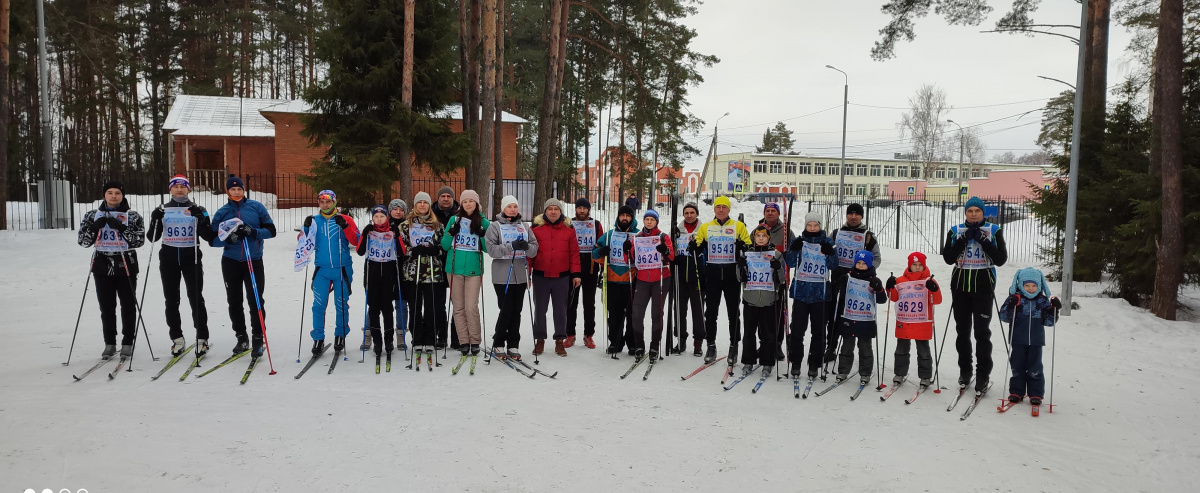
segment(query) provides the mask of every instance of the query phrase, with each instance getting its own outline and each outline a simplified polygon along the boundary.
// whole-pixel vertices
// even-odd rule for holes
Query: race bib
[[[769,291],[774,290],[774,275],[773,270],[770,265],[770,261],[774,258],[774,252],[746,252],[747,269],[746,290],[763,291]]]
[[[708,258],[708,263],[715,264],[732,264],[735,260],[735,240],[736,226],[732,223],[724,226],[718,225],[709,225],[707,230]]]
[[[661,254],[656,248],[661,242],[661,237],[657,236],[646,236],[644,237],[634,237],[633,242],[636,268],[640,270],[647,269],[662,269],[662,264]]]
[[[500,224],[500,229],[502,242],[510,246],[515,241],[526,238],[526,231],[524,225],[520,224]],[[526,252],[523,250],[514,250],[512,259],[526,259]],[[592,241],[594,242],[594,237]]]
[[[695,232],[687,233],[681,232],[676,240],[677,250],[677,255],[681,255],[686,256],[690,255],[688,247],[695,235]]]
[[[615,266],[626,267],[629,265],[625,256],[623,244],[629,238],[629,233],[614,231],[610,235],[610,250],[608,264]]]
[[[910,281],[897,284],[896,289],[899,299],[896,305],[896,320],[900,323],[921,323],[930,321],[927,290],[924,281]]]
[[[396,246],[394,233],[390,231],[386,232],[370,231],[367,237],[367,259],[374,262],[387,262],[397,260]]]
[[[827,271],[826,256],[820,252],[820,244],[805,242],[802,247],[800,264],[797,269],[796,278],[802,282],[824,282]]]
[[[868,281],[858,279],[851,277],[847,277],[846,296],[845,307],[843,313],[843,317],[852,321],[874,321],[876,317],[875,314],[875,302]]]
[[[303,233],[298,235],[298,242],[294,256],[294,272],[298,272],[306,268],[311,261],[315,251],[316,239],[315,241],[316,228],[309,228],[307,235]]]
[[[122,236],[115,230],[106,225],[99,230],[95,244],[96,251],[110,253],[128,250],[128,245]],[[128,214],[123,212],[110,212],[103,214],[97,213],[93,220],[101,219],[107,216],[116,218],[123,224],[128,225]]]
[[[992,267],[991,259],[987,257],[979,241],[970,240],[960,257],[958,263],[958,267],[962,269],[972,270],[987,269]],[[994,234],[994,227],[980,227],[981,239],[990,239]],[[962,237],[965,233],[966,227],[955,226],[956,235]]]
[[[218,226],[218,237],[221,241],[225,241],[233,230],[235,229],[243,223],[240,218],[234,217],[222,222]]]
[[[196,220],[190,214],[189,209],[178,207],[164,208],[162,240],[163,244],[167,246],[189,248],[196,245]]]
[[[419,246],[424,243],[433,243],[434,232],[433,228],[423,224],[412,223],[409,231],[410,245],[414,247]]]
[[[840,230],[835,240],[835,249],[838,256],[838,267],[851,268],[855,265],[854,256],[865,247],[865,233],[844,230]]]
[[[572,223],[580,251],[591,250],[596,245],[596,224],[594,220],[589,220],[585,221],[576,221]]]
[[[471,220],[467,218],[460,218],[458,223],[459,227],[459,231],[455,238],[455,250],[466,252],[479,252],[479,237],[470,233]]]

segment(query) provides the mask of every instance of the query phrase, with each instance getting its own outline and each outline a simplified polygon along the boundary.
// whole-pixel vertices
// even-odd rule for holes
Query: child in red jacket
[[[926,256],[918,252],[913,252],[908,257],[908,269],[899,279],[893,276],[888,279],[886,287],[890,300],[896,303],[896,333],[897,341],[894,366],[895,372],[893,384],[898,387],[907,377],[910,360],[910,341],[916,340],[918,356],[918,375],[921,379],[920,386],[923,388],[932,385],[933,369],[933,359],[931,353],[930,340],[933,336],[933,305],[941,304],[942,296],[938,284],[932,278],[925,266]]]

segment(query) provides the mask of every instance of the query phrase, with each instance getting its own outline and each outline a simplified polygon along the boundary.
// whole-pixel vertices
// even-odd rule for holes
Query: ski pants
[[[750,365],[757,364],[765,366],[773,366],[777,363],[776,352],[778,345],[776,334],[776,326],[778,314],[777,307],[773,305],[762,307],[747,305],[745,307],[745,333],[742,342],[742,348],[741,363]]]
[[[451,295],[454,311],[453,315],[455,320],[456,330],[458,337],[457,341],[462,344],[481,344],[481,323],[479,301],[479,296],[483,281],[482,276],[465,276],[456,274],[451,276]]]
[[[535,340],[547,339],[547,317],[550,310],[549,305],[553,304],[554,340],[561,340],[566,338],[567,298],[571,284],[571,277],[558,277],[554,278],[544,277],[535,273],[532,278],[535,309],[533,314],[534,320],[533,331]]]
[[[805,303],[799,300],[793,300],[790,325],[791,331],[788,342],[789,352],[792,368],[798,368],[803,360],[804,356],[804,335],[811,325],[812,331],[808,359],[809,373],[815,373],[822,364],[821,354],[825,346],[825,320],[824,303]]]
[[[136,293],[137,271],[135,267],[130,270],[128,275],[119,255],[110,256],[99,254],[95,254],[92,272],[95,280],[94,284],[98,302],[100,308],[103,338],[106,345],[115,345],[117,332],[116,323],[116,308],[118,298],[121,305],[122,345],[133,345],[136,338],[138,315]]]
[[[400,319],[393,319],[392,303],[398,299],[397,288],[396,262],[373,262],[367,261],[364,277],[368,311],[368,322],[367,327],[378,329],[385,328],[391,331],[394,323],[398,324]]]
[[[584,336],[591,337],[596,333],[596,300],[598,268],[591,259],[591,255],[588,253],[581,256],[581,266],[585,266],[581,275],[581,285],[577,288],[572,288],[567,316],[567,336],[577,336],[578,307],[581,295],[583,300]]]
[[[352,291],[351,287],[353,272],[350,267],[318,267],[314,273],[311,288],[313,293],[312,320],[313,328],[310,334],[314,340],[325,340],[325,323],[326,313],[331,292],[334,296],[335,320],[335,337],[345,337],[349,332],[348,320],[349,316],[349,310],[348,299]]]
[[[171,339],[183,338],[181,314],[179,308],[181,300],[180,281],[184,283],[188,297],[192,320],[197,339],[209,339],[208,317],[203,294],[203,285],[204,277],[202,261],[202,251],[195,251],[195,262],[192,261],[191,255],[183,256],[179,255],[179,248],[165,246],[160,250],[159,267],[164,293],[166,321]]]
[[[445,327],[445,296],[446,292],[441,283],[432,283],[423,282],[414,284],[412,310],[410,310],[412,341],[413,346],[434,346],[439,327]]]
[[[857,342],[859,357],[859,363],[858,372],[861,378],[865,379],[869,379],[873,373],[874,363],[874,358],[871,337],[858,337],[847,335],[843,335],[840,355],[838,365],[838,373],[841,375],[849,375],[854,358],[853,351]]]
[[[263,330],[262,323],[259,319],[260,308],[263,322],[266,316],[264,295],[265,288],[265,274],[262,259],[252,259],[252,263],[258,290],[258,300],[255,299],[254,284],[250,277],[250,272],[245,261],[241,261],[226,257],[222,257],[221,263],[231,323],[238,340],[246,339],[246,312],[243,308],[244,299],[248,301],[253,340],[257,342],[263,340]]]
[[[509,284],[494,284],[499,306],[499,312],[496,322],[495,331],[493,337],[493,347],[519,348],[520,338],[521,315],[527,287],[525,283],[517,284],[511,283]]]
[[[1013,344],[1010,362],[1013,372],[1009,385],[1009,392],[1018,396],[1041,397],[1045,395],[1045,381],[1042,362],[1043,346],[1035,346],[1020,344]]]
[[[917,348],[918,376],[922,379],[933,379],[933,361],[930,342],[929,340],[915,340]],[[894,366],[895,376],[907,376],[909,371],[910,361],[910,350],[913,340],[907,339],[897,339]]]
[[[646,350],[645,337],[645,318],[647,310],[652,308],[652,328],[651,345],[655,350],[659,350],[663,329],[664,302],[666,287],[661,284],[670,282],[670,278],[666,278],[661,282],[654,282],[634,281],[633,321],[627,332],[626,340],[631,349]]]
[[[705,288],[706,307],[704,315],[706,332],[705,337],[710,346],[715,345],[717,333],[717,323],[721,302],[723,297],[727,309],[730,345],[734,347],[741,338],[741,325],[739,315],[739,306],[741,302],[741,283],[732,276],[724,280],[709,279]]]
[[[695,338],[695,345],[699,346],[705,338],[705,333],[701,291],[696,282],[685,283],[680,278],[679,291],[679,296],[676,301],[679,305],[680,312],[678,325],[679,329],[679,347],[685,346],[688,335],[687,326],[684,320],[688,319],[688,310],[691,309],[692,332]]]
[[[960,379],[964,384],[972,378],[972,346],[971,337],[973,332],[976,341],[975,356],[977,369],[976,378],[981,382],[988,380],[993,367],[991,333],[989,325],[992,317],[994,293],[988,292],[971,292],[952,290],[953,314],[957,336],[956,341]]]
[[[626,324],[632,324],[632,307],[631,284],[607,281],[608,338],[610,349],[620,352],[625,343],[624,337]]]

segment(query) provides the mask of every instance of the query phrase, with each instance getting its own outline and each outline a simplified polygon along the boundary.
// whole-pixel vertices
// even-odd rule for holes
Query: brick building
[[[621,154],[617,147],[609,147],[599,158],[578,168],[576,174],[576,183],[581,187],[589,183],[589,199],[596,200],[602,195],[609,201],[623,203],[626,198],[618,196],[621,190],[621,175],[618,168]],[[699,171],[683,170],[676,171],[659,163],[655,166],[657,186],[653,203],[666,203],[673,179],[682,179],[680,189],[683,194],[695,194],[700,184],[700,175]],[[637,157],[625,152],[626,173],[629,174],[639,168]],[[637,190],[625,190],[625,197]],[[607,183],[603,182],[605,174],[609,174]],[[640,166],[650,166],[650,163],[643,162]],[[607,194],[601,192],[607,184]]]

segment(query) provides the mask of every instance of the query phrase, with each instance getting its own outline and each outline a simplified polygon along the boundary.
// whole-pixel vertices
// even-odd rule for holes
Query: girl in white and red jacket
[[[653,304],[652,323],[652,338],[649,356],[652,364],[658,359],[660,342],[663,328],[663,303],[666,291],[663,286],[669,287],[670,265],[674,258],[674,249],[670,236],[658,230],[659,215],[654,209],[648,209],[643,218],[643,230],[624,243],[626,258],[631,259],[634,275],[633,312],[633,321],[625,340],[636,356],[640,358],[645,355],[646,348],[644,334],[645,317],[648,305]]]

